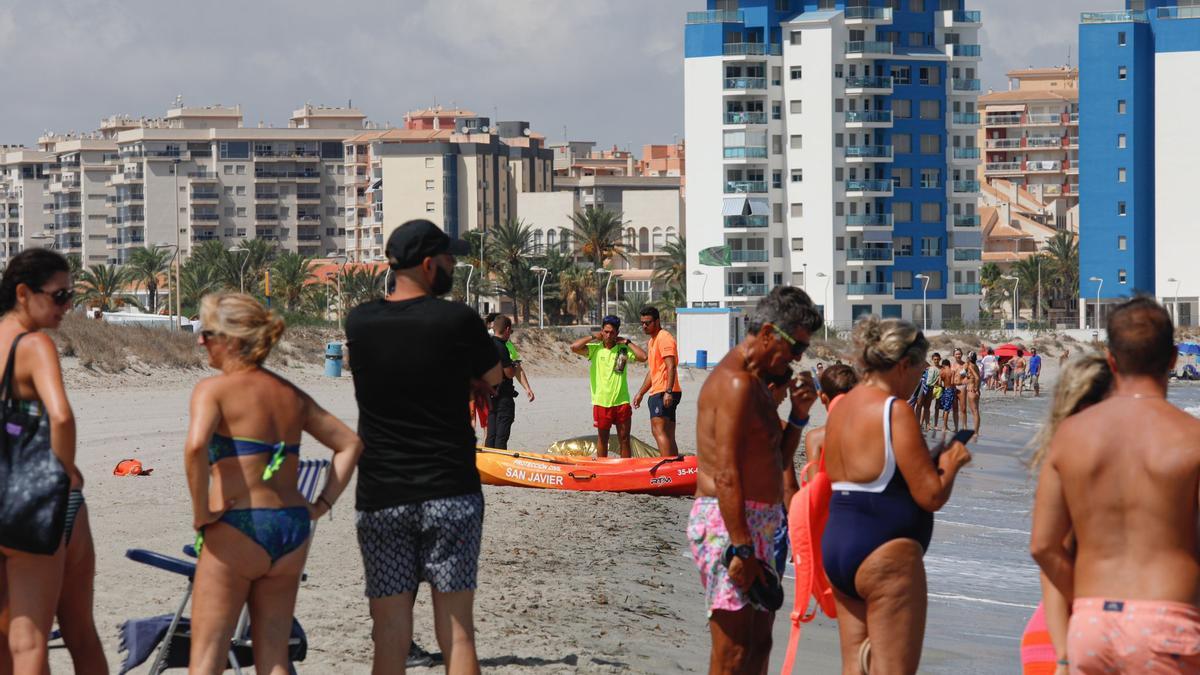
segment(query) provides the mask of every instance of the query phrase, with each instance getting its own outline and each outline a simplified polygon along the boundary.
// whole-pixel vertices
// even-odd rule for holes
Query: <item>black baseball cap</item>
[[[470,254],[470,244],[464,240],[452,238],[430,220],[416,219],[404,223],[391,233],[386,244],[385,253],[391,269],[406,269],[418,266],[426,258],[445,253],[457,256]]]

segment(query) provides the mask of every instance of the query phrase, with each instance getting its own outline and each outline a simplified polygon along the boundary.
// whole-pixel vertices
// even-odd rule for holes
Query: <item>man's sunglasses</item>
[[[67,288],[63,288],[53,292],[47,292],[40,289],[35,292],[40,293],[47,294],[55,305],[60,306],[66,306],[71,303],[75,296],[75,290]]]
[[[790,345],[792,357],[798,358],[802,356],[809,346],[809,343],[797,340],[774,324],[770,324],[776,335]]]
[[[641,320],[640,323],[643,326],[647,326],[652,324],[656,321],[652,319],[653,320]]]

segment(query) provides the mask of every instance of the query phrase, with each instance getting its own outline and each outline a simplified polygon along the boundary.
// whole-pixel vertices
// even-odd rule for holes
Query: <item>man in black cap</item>
[[[468,254],[468,243],[450,237],[428,220],[412,220],[394,230],[387,241],[386,254],[395,282],[386,298],[361,304],[349,313],[346,325],[359,418],[359,433],[366,447],[359,464],[357,491],[357,530],[373,624],[374,672],[399,672],[409,652],[413,631],[413,606],[418,585],[423,579],[432,586],[436,634],[447,664],[478,673],[472,617],[484,507],[479,477],[475,465],[475,436],[467,405],[471,397],[489,397],[502,377],[498,354],[478,315],[469,306],[438,299],[452,289],[455,256]]]

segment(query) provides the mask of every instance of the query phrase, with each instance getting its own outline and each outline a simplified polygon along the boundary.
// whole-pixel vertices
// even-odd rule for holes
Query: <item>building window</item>
[[[921,237],[921,255],[924,257],[935,257],[941,255],[940,244],[940,237]]]
[[[1126,168],[1122,167],[1118,168],[1117,175],[1117,180],[1119,183],[1123,183],[1127,182],[1127,172]]]
[[[784,238],[774,238],[772,242],[773,253],[773,257],[779,258],[783,257],[784,251]]]
[[[940,178],[940,169],[921,169],[921,188],[930,189],[941,187]],[[932,221],[924,221],[927,222],[934,222]]]
[[[940,103],[936,100],[921,100],[919,110],[920,119],[927,120],[935,120],[940,119],[941,115]]]
[[[803,203],[792,203],[790,206],[790,217],[795,218],[802,218],[804,209],[803,207]]]
[[[798,183],[803,182],[803,173],[802,169],[792,169],[791,172],[791,179],[790,179],[792,183]]]
[[[892,171],[892,176],[895,189],[911,188],[912,184],[911,177],[911,168],[894,168]]]
[[[1128,75],[1128,70],[1127,66],[1118,66],[1118,80],[1126,80]]]
[[[435,213],[435,202],[426,202],[425,207],[426,213]]]
[[[1127,147],[1127,139],[1126,134],[1120,133],[1117,137],[1117,147],[1122,149]]]
[[[895,270],[893,273],[893,279],[895,290],[912,290],[913,275],[911,271],[901,270]]]
[[[932,134],[923,134],[920,136],[921,154],[934,155],[941,154],[942,150],[940,144],[940,136]]]
[[[834,204],[835,210],[835,215],[841,217],[845,215],[845,202],[837,202]]]
[[[804,238],[791,238],[791,251],[804,251]]]
[[[1119,251],[1127,251],[1127,236],[1123,235],[1118,235],[1117,240],[1117,247]]]
[[[924,0],[910,0],[909,7],[910,5],[910,11],[915,12],[921,12],[925,11],[925,6]]]
[[[911,101],[906,99],[894,99],[892,105],[893,117],[897,119],[907,119],[911,118]]]
[[[790,68],[790,79],[795,80],[802,79],[802,66],[794,66]]]
[[[921,206],[921,222],[926,223],[936,223],[941,221],[940,203],[923,203]]]
[[[223,165],[223,170],[225,175],[232,175],[233,173],[233,165],[225,164],[227,165]]]
[[[782,188],[782,171],[773,171],[772,176],[772,188]]]
[[[802,45],[802,31],[790,31],[790,44],[795,45]]]
[[[790,103],[790,114],[798,115],[802,113],[803,105],[802,100],[791,100]]]
[[[772,212],[773,216],[772,221],[775,223],[781,223],[784,221],[783,214],[783,205],[779,203],[774,203],[776,204],[772,204]]]
[[[911,68],[906,66],[893,66],[891,70],[894,85],[907,85],[911,84]]]
[[[435,168],[435,159],[432,157],[425,157],[425,167],[430,169]]]
[[[772,103],[772,120],[780,120],[782,117],[782,105],[779,103]]]
[[[1118,32],[1117,37],[1117,42],[1118,46],[1122,46],[1123,47],[1127,45],[1127,41],[1126,32]]]
[[[896,256],[901,257],[908,257],[912,255],[912,237],[894,237],[893,244]]]
[[[246,196],[247,192],[246,186],[236,186],[236,196]]]
[[[245,175],[246,171],[246,166],[243,164],[238,164],[235,169],[235,173],[238,175]]]
[[[246,217],[247,212],[245,207],[237,207],[236,212],[236,217]]]
[[[840,113],[844,112],[844,100],[840,98],[834,100],[834,113]]]
[[[1127,216],[1127,207],[1126,202],[1122,201],[1118,201],[1117,206],[1117,214],[1120,216]]]
[[[1125,115],[1127,111],[1127,107],[1126,100],[1117,100],[1117,115]]]
[[[840,148],[844,147],[844,134],[840,133],[836,133],[834,136],[834,145],[836,148]]]
[[[835,237],[835,250],[840,251],[845,250],[845,238],[840,236]]]
[[[892,141],[894,152],[894,154],[906,154],[911,153],[911,135],[898,133],[892,135]]]
[[[790,148],[798,150],[803,148],[803,139],[802,135],[790,135]]]
[[[912,222],[912,204],[909,202],[893,202],[892,207],[893,218],[895,222]]]
[[[843,64],[835,64],[834,69],[834,77],[840,79],[844,77],[844,71]]]
[[[425,182],[425,191],[433,191],[435,188],[435,181],[432,179],[427,179]]]
[[[941,84],[940,75],[940,70],[935,67],[921,67],[919,70],[920,84],[934,86]]]
[[[1127,283],[1127,271],[1124,269],[1118,269],[1118,283],[1123,285]]]

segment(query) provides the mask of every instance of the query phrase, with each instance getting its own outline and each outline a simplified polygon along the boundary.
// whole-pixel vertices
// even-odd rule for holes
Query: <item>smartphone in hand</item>
[[[957,432],[949,439],[931,450],[932,461],[937,466],[941,454],[951,445],[956,442],[966,444],[975,434],[974,430],[968,429],[964,429]]]

